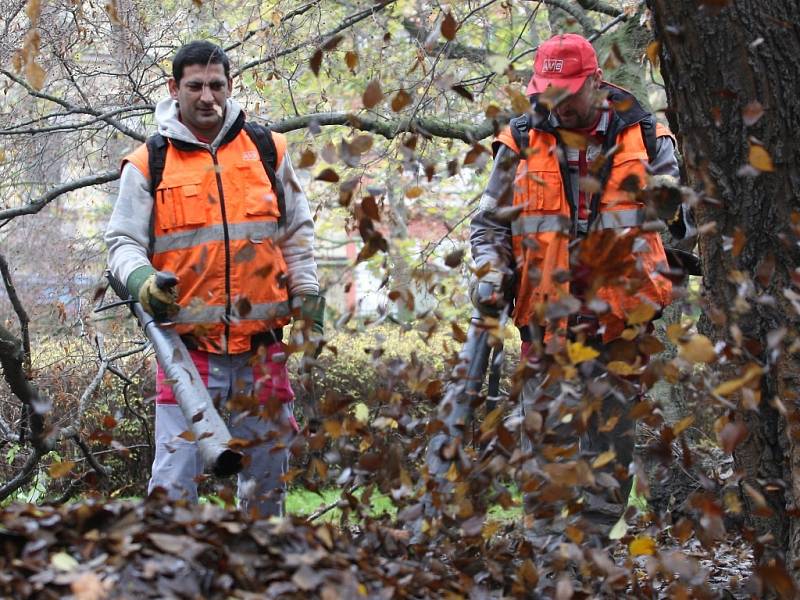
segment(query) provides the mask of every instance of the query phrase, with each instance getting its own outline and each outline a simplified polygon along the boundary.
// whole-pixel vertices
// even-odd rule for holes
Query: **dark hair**
[[[224,50],[219,46],[207,41],[201,40],[196,40],[182,46],[176,53],[173,59],[172,64],[173,77],[178,84],[183,76],[183,71],[185,67],[193,65],[222,64],[226,78],[230,78],[230,62]]]

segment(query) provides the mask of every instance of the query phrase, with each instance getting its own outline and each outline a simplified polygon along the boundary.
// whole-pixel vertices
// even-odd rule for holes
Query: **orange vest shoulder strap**
[[[496,155],[499,149],[500,145],[505,145],[518,154],[520,153],[520,149],[513,136],[510,126],[506,126],[498,135],[492,144],[493,152]]]
[[[655,132],[656,130],[656,137],[658,138],[663,137],[667,137],[672,138],[673,142],[677,144],[675,136],[665,124],[657,122]]]
[[[286,137],[282,134],[277,132],[271,131],[272,138],[275,146],[276,152],[276,161],[275,170],[277,171],[280,167],[287,148],[287,141]]]
[[[120,171],[124,168],[125,164],[129,162],[135,166],[148,180],[150,176],[148,162],[148,150],[146,144],[142,144],[135,150],[123,158],[120,165]]]

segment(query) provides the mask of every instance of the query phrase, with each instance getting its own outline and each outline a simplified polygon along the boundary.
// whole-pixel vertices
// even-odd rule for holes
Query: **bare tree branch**
[[[100,118],[104,121],[124,134],[139,141],[144,142],[146,138],[141,134],[125,126],[118,121],[107,116],[103,117],[103,113],[99,111],[86,107],[79,107],[72,104],[61,98],[37,91],[25,81],[5,69],[0,69],[1,73],[11,80],[25,88],[29,95],[39,98],[44,99],[59,105],[75,113],[88,114]]]
[[[547,5],[555,7],[560,9],[576,19],[576,20],[581,26],[587,36],[597,30],[595,23],[588,16],[581,6],[573,3],[568,0],[540,0]]]
[[[598,12],[615,17],[624,13],[618,8],[606,3],[601,0],[577,0],[578,2],[585,10]]]
[[[312,124],[321,126],[336,125],[346,125],[359,130],[375,133],[392,140],[400,133],[408,131],[415,132],[428,136],[462,140],[467,143],[474,143],[495,133],[500,124],[507,122],[510,114],[477,124],[456,123],[430,118],[412,119],[382,120],[368,116],[360,116],[349,113],[317,113],[282,120],[269,125],[272,130],[282,133],[305,128]]]
[[[52,402],[40,393],[37,387],[27,379],[23,366],[24,356],[21,342],[0,324],[0,365],[3,369],[4,376],[11,390],[29,409],[29,422],[31,434],[31,441],[35,449],[45,455],[54,446],[54,440],[46,436],[44,415],[49,411]]]
[[[106,467],[98,462],[97,458],[88,446],[78,435],[71,436],[72,441],[78,446],[92,468],[101,477],[108,477],[112,472]]]
[[[96,175],[89,176],[74,180],[68,183],[51,190],[38,199],[22,207],[12,208],[0,210],[0,219],[11,219],[23,215],[33,214],[37,213],[54,199],[63,194],[69,192],[79,189],[112,181],[118,179],[120,175],[118,170],[114,170]]]
[[[232,73],[232,77],[239,76],[245,71],[265,63],[270,62],[280,57],[291,54],[303,48],[319,44],[322,40],[326,40],[347,29],[356,23],[373,15],[397,1],[395,0],[384,0],[370,8],[351,15],[343,20],[341,24],[328,32],[317,37],[316,40],[307,40],[290,48],[276,52],[266,57],[249,62],[242,66],[236,71]]]
[[[485,48],[472,47],[452,41],[444,53],[444,57],[450,59],[457,59],[462,58],[477,64],[485,65],[488,52]],[[403,25],[407,32],[413,36],[424,48],[426,53],[432,56],[441,52],[446,43],[438,43],[432,46],[428,46],[424,45],[424,41],[431,35],[430,31],[418,26],[408,17],[403,20]]]
[[[285,22],[289,21],[295,17],[303,14],[312,8],[320,4],[322,0],[313,0],[313,1],[294,10],[281,17],[280,24],[284,24]],[[229,52],[238,47],[259,33],[275,27],[274,23],[270,22],[266,26],[248,32],[241,40],[230,45],[225,48],[225,52]]]
[[[17,294],[13,282],[8,264],[4,256],[0,253],[0,271],[8,296],[20,322],[20,329],[22,340],[22,346],[24,354],[23,363],[26,377],[30,379],[31,371],[31,355],[29,331],[29,318]]]

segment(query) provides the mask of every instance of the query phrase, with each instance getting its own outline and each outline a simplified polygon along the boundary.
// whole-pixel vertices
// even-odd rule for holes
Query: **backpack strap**
[[[645,144],[649,163],[653,163],[657,155],[657,142],[656,121],[652,114],[641,120],[640,125],[644,142]]]
[[[529,144],[529,132],[531,127],[530,120],[530,114],[527,113],[511,119],[509,124],[513,138],[519,150],[519,156],[524,157]]]
[[[276,169],[279,163],[278,150],[270,130],[262,125],[245,121],[244,128],[246,133],[257,147],[261,161],[277,199],[279,214],[278,224],[281,227],[285,226],[286,220],[285,192],[282,184],[276,174]]]
[[[150,193],[155,204],[156,198],[156,191],[162,180],[165,167],[167,151],[167,142],[165,137],[157,133],[148,137],[146,141],[148,160],[148,168],[150,179]],[[150,213],[149,228],[149,238],[148,253],[151,257],[154,253],[155,243],[155,227],[154,223],[155,215],[155,208]]]

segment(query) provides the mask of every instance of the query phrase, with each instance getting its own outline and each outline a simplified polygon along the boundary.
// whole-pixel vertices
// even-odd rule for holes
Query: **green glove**
[[[134,299],[138,300],[146,312],[152,316],[158,321],[169,321],[178,314],[180,307],[177,302],[178,292],[177,285],[158,287],[157,280],[159,273],[150,265],[137,268],[128,278],[127,287]]]
[[[298,297],[293,300],[293,304],[299,309],[299,317],[307,323],[311,323],[311,331],[320,337],[324,335],[325,296],[308,294]]]

